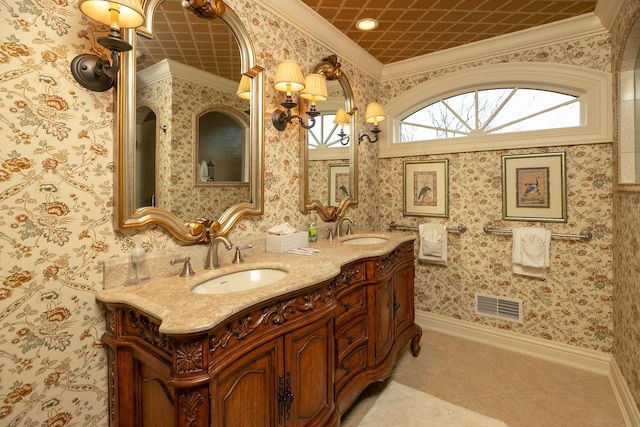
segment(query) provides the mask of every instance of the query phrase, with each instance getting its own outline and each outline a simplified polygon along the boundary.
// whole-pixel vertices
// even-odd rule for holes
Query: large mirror
[[[263,211],[263,69],[255,64],[255,53],[245,28],[235,13],[219,0],[215,0],[200,8],[189,5],[202,3],[192,0],[150,0],[144,3],[145,27],[125,31],[124,35],[134,48],[124,55],[118,85],[117,119],[120,142],[117,158],[116,201],[116,223],[121,228],[139,227],[151,223],[162,225],[184,242],[206,241],[212,236],[227,234],[243,215],[261,215]]]
[[[619,152],[618,165],[619,172],[618,183],[623,184],[640,184],[640,90],[637,90],[640,86],[640,19],[638,19],[633,26],[627,39],[623,53],[620,71],[620,131],[618,154]]]
[[[327,77],[327,90],[329,97],[327,101],[319,102],[316,107],[321,114],[315,118],[316,124],[310,129],[300,128],[300,208],[304,213],[314,209],[324,221],[333,221],[343,215],[351,204],[356,204],[358,199],[358,169],[357,158],[358,154],[357,119],[357,110],[354,104],[352,90],[347,77],[343,72],[336,56],[332,55],[324,59],[313,68],[311,72],[323,74]],[[336,115],[340,109],[347,113],[344,126],[336,122]],[[300,110],[307,111],[306,101],[302,98]]]

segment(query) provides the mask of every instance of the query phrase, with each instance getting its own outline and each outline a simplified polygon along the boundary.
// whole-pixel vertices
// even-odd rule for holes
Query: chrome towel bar
[[[392,221],[389,225],[390,228],[395,229],[403,229],[418,230],[420,226],[414,225],[407,225],[399,224],[394,221]],[[463,233],[467,231],[467,227],[462,224],[457,225],[459,226],[450,226],[446,227],[447,231],[451,231],[456,232]]]
[[[578,234],[551,233],[551,237],[570,238],[574,238],[584,240],[591,240],[593,236],[591,232],[587,230],[583,230]],[[512,234],[512,230],[500,229],[493,228],[488,225],[484,225],[483,229],[485,233],[496,234]]]

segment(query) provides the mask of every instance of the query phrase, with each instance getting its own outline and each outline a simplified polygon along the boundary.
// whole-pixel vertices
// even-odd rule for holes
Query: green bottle
[[[307,226],[308,236],[308,241],[311,242],[316,242],[317,240],[317,222],[315,210],[312,210],[309,217],[309,221]]]

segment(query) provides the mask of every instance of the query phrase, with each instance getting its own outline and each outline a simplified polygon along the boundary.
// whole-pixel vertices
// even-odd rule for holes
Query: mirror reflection
[[[201,10],[189,7],[190,1],[170,0],[149,0],[145,5],[146,26],[125,35],[133,41],[134,49],[124,57],[118,105],[121,131],[122,173],[117,187],[120,206],[117,210],[117,222],[121,228],[138,227],[148,223],[160,223],[182,240],[189,242],[207,239],[207,228],[215,235],[225,235],[242,215],[262,215],[262,101],[263,69],[254,64],[255,57],[251,43],[238,17],[222,2],[216,2],[214,10]],[[126,117],[135,117],[135,121],[126,121]]]
[[[321,114],[316,119],[316,125],[308,130],[301,130],[301,177],[301,211],[315,209],[325,221],[331,221],[342,215],[349,205],[357,202],[357,139],[354,127],[357,111],[354,107],[351,88],[347,78],[342,71],[336,56],[327,57],[315,67],[313,72],[325,73],[327,81],[328,100],[318,104],[317,109]],[[302,103],[301,109],[307,107]]]

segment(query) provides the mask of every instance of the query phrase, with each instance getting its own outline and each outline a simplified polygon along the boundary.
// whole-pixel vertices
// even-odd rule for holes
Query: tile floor
[[[391,377],[395,381],[455,404],[503,421],[510,427],[625,427],[624,423],[607,376],[595,374],[439,333],[425,330],[421,343],[422,350],[418,358],[413,358],[408,350],[403,352]],[[342,418],[342,427],[355,427],[384,388],[385,383],[375,383],[368,388],[350,410]]]

